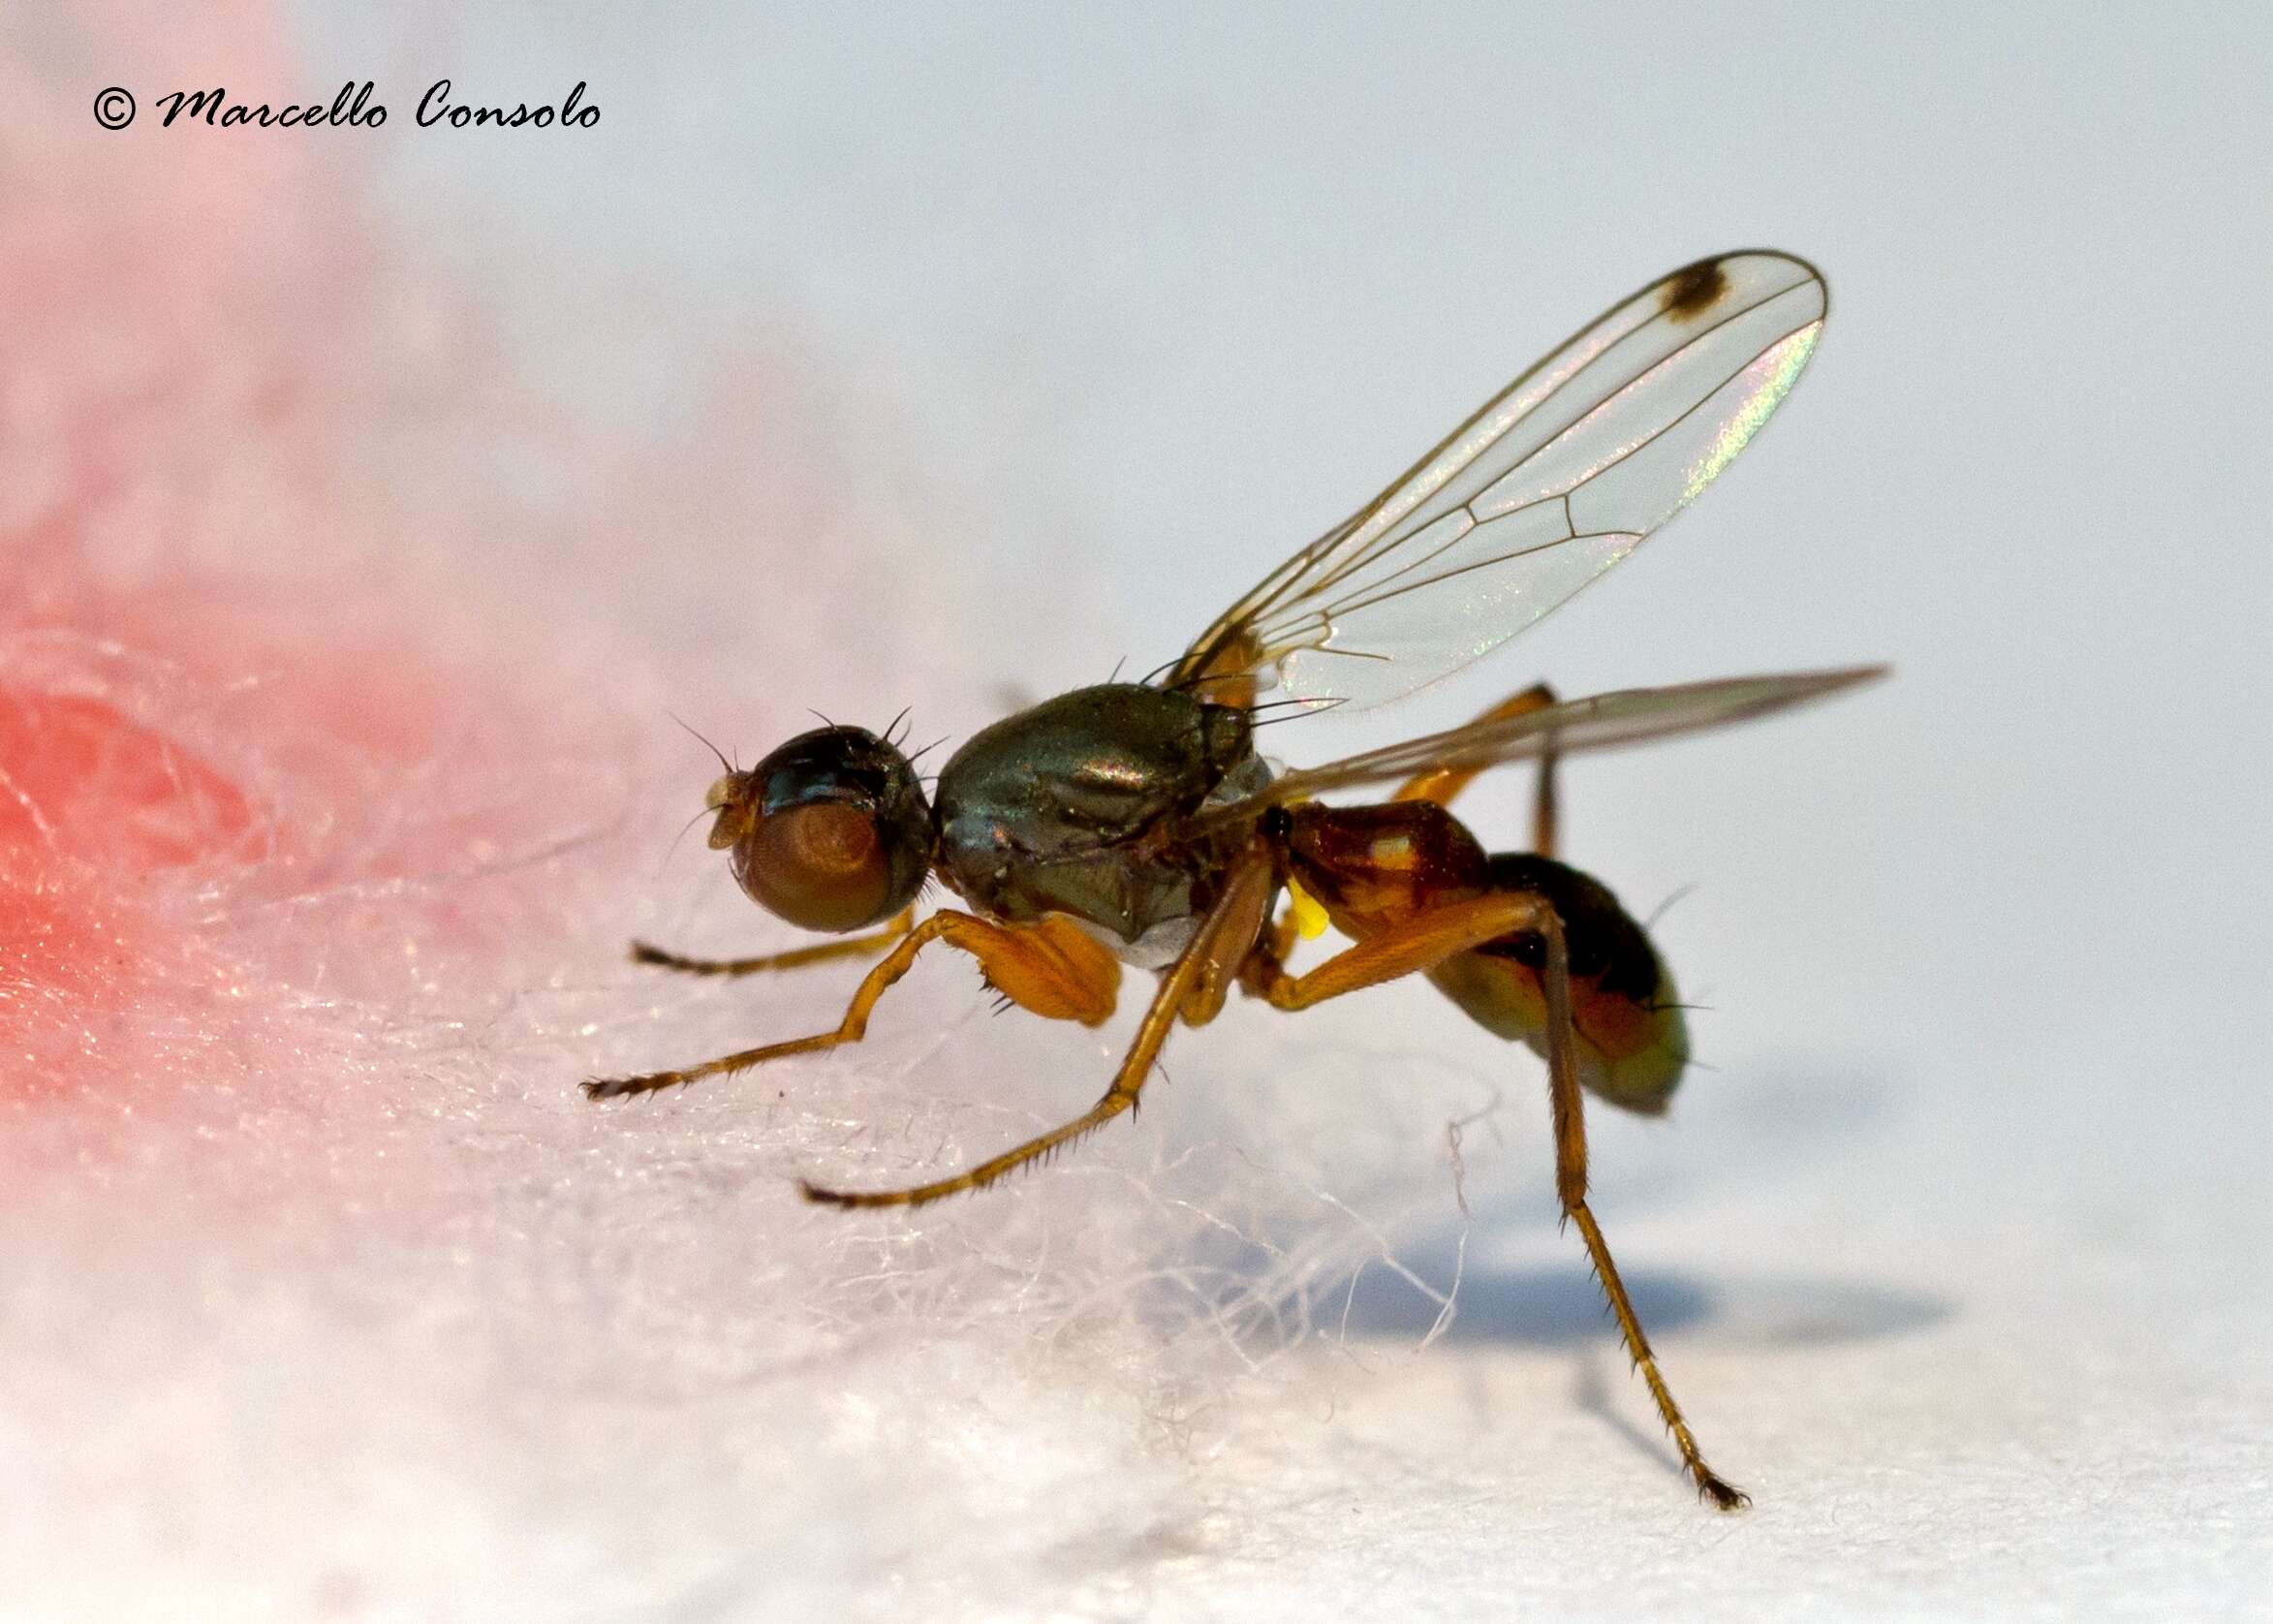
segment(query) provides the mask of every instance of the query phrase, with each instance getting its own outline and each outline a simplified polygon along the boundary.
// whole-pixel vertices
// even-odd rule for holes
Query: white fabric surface
[[[246,933],[267,1061],[215,1087],[238,1018],[215,1010],[140,1074],[91,1034],[76,1097],[13,1101],[0,1323],[0,1614],[39,1618],[2264,1617],[2273,1576],[2266,1006],[2266,496],[2268,32],[2262,18],[1528,13],[1155,15],[906,9],[828,20],[592,21],[507,9],[441,31],[317,11],[286,89],[375,76],[399,109],[384,140],[334,141],[354,184],[292,190],[301,229],[379,233],[379,295],[348,300],[354,377],[397,385],[325,406],[364,517],[347,539],[261,519],[202,531],[198,568],[336,578],[382,560],[374,620],[470,660],[539,732],[474,717],[428,785],[392,784],[353,849],[548,789],[496,889],[466,890],[489,945],[399,976],[399,915],[361,935],[329,890],[273,881],[326,922],[316,962]],[[1695,1505],[1553,1212],[1539,1068],[1410,986],[1292,1020],[1248,1007],[1174,1043],[1141,1115],[1010,1189],[910,1218],[806,1210],[790,1173],[875,1183],[950,1166],[1084,1105],[1125,1037],[990,1018],[965,967],[919,969],[860,1050],[602,1113],[572,1083],[826,1023],[851,978],[682,985],[619,961],[634,931],[699,953],[787,945],[694,839],[663,852],[707,777],[666,706],[751,758],[819,709],[959,736],[1017,700],[1152,662],[1577,322],[1683,259],[1757,239],[1816,258],[1834,293],[1819,360],[1724,486],[1585,602],[1452,690],[1387,714],[1280,730],[1271,748],[1305,761],[1444,722],[1542,673],[1569,691],[1887,657],[1894,683],[1803,718],[1573,770],[1569,850],[1641,912],[1693,884],[1657,934],[1693,996],[1704,1060],[1665,1125],[1594,1118],[1598,1210],[1710,1459],[1758,1497],[1739,1518]],[[591,80],[598,129],[511,141],[407,128],[416,89],[443,72],[511,101]],[[177,161],[164,135],[103,136],[74,111],[68,157],[102,176]],[[111,82],[93,29],[28,51],[46,83]],[[229,71],[229,36],[161,45],[151,79]],[[251,421],[211,424],[240,492],[268,478]],[[1525,785],[1479,791],[1474,824],[1511,843]],[[528,424],[555,407],[610,458],[568,459]],[[90,570],[142,570],[134,535],[105,534]],[[268,203],[214,227],[262,239]]]

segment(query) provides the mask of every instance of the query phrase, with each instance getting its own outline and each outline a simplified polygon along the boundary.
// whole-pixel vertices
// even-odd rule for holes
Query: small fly
[[[1519,377],[1353,516],[1283,563],[1150,679],[1076,689],[982,729],[945,763],[930,799],[892,737],[834,724],[803,734],[709,787],[710,837],[750,897],[790,923],[848,940],[752,959],[697,960],[635,943],[635,960],[691,973],[732,976],[881,953],[833,1030],[743,1050],[687,1068],[584,1083],[593,1100],[660,1089],[859,1040],[880,998],[935,941],[970,953],[1003,998],[1043,1017],[1100,1024],[1113,1013],[1124,964],[1158,975],[1134,1041],[1102,1098],[1073,1120],[956,1173],[904,1189],[859,1191],[802,1186],[809,1201],[843,1207],[914,1205],[986,1186],[1134,1108],[1174,1023],[1204,1026],[1237,988],[1290,1013],[1407,975],[1423,974],[1476,1021],[1545,1057],[1561,1206],[1581,1234],[1627,1346],[1701,1494],[1729,1510],[1748,1498],[1707,1466],[1660,1372],[1588,1201],[1582,1092],[1640,1114],[1663,1112],[1688,1062],[1688,1041],[1674,982],[1643,930],[1602,884],[1556,859],[1556,765],[1563,757],[1759,718],[1883,675],[1880,666],[1738,678],[1562,700],[1539,684],[1457,728],[1320,766],[1277,772],[1255,750],[1255,728],[1269,706],[1356,708],[1401,698],[1467,665],[1537,621],[1617,563],[1711,483],[1782,401],[1818,343],[1828,297],[1816,268],[1785,253],[1745,250],[1686,265],[1618,304]],[[1540,765],[1529,851],[1490,854],[1448,808],[1482,769],[1524,760]],[[1307,973],[1287,967],[1296,940],[1332,926],[1352,943]],[[914,917],[927,874],[970,905]],[[1327,805],[1322,794],[1394,785],[1384,802]]]

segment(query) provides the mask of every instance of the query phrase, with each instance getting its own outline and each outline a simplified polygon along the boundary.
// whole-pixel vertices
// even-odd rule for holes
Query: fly
[[[1556,859],[1556,768],[1563,757],[1762,717],[1878,677],[1881,666],[1738,678],[1560,700],[1543,684],[1525,689],[1466,726],[1275,777],[1254,747],[1261,708],[1378,705],[1432,683],[1517,635],[1620,561],[1713,480],[1781,402],[1813,352],[1828,306],[1824,281],[1804,260],[1748,250],[1686,265],[1621,302],[1516,379],[1371,502],[1272,572],[1150,679],[1078,689],[1007,717],[972,736],[941,768],[931,799],[892,738],[834,724],[803,734],[709,787],[710,836],[749,896],[787,921],[843,941],[736,961],[693,959],[636,943],[635,959],[689,973],[736,976],[840,957],[876,957],[836,1028],[673,1070],[584,1083],[593,1100],[650,1091],[861,1040],[877,1002],[933,942],[970,953],[1000,995],[1036,1015],[1097,1026],[1113,1014],[1124,964],[1158,976],[1134,1040],[1105,1094],[1074,1119],[961,1171],[904,1189],[852,1191],[802,1185],[809,1201],[841,1207],[913,1206],[990,1184],[1134,1108],[1174,1023],[1205,1025],[1236,988],[1290,1013],[1407,975],[1425,975],[1473,1019],[1545,1057],[1561,1206],[1582,1236],[1627,1347],[1701,1495],[1729,1510],[1748,1498],[1708,1467],[1660,1371],[1588,1202],[1583,1094],[1641,1114],[1663,1112],[1687,1064],[1688,1043],[1674,982],[1644,932],[1604,886]],[[1482,769],[1527,760],[1540,767],[1529,850],[1493,855],[1448,810]],[[1352,944],[1305,973],[1287,967],[1295,940],[1331,925]],[[969,905],[915,918],[915,900],[930,874]],[[1386,800],[1327,805],[1323,794],[1387,786]]]

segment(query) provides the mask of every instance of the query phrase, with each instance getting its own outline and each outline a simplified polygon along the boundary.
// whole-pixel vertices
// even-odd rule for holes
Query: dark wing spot
[[[1716,303],[1728,290],[1728,281],[1720,259],[1699,260],[1678,271],[1669,278],[1663,296],[1663,308],[1666,314],[1678,321],[1692,320]]]

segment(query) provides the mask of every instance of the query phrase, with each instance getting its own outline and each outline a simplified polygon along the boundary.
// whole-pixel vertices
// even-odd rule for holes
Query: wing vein
[[[1381,703],[1426,685],[1489,651],[1581,590],[1684,507],[1756,434],[1811,357],[1828,303],[1821,276],[1802,260],[1755,249],[1685,266],[1616,304],[1503,389],[1369,502],[1270,573],[1210,626],[1168,671],[1169,683],[1224,680],[1250,694],[1275,689],[1301,705]],[[1345,662],[1312,663],[1354,645],[1396,652],[1371,654],[1360,677]],[[1701,272],[1712,292],[1693,299]],[[1582,521],[1576,499],[1591,490]]]

